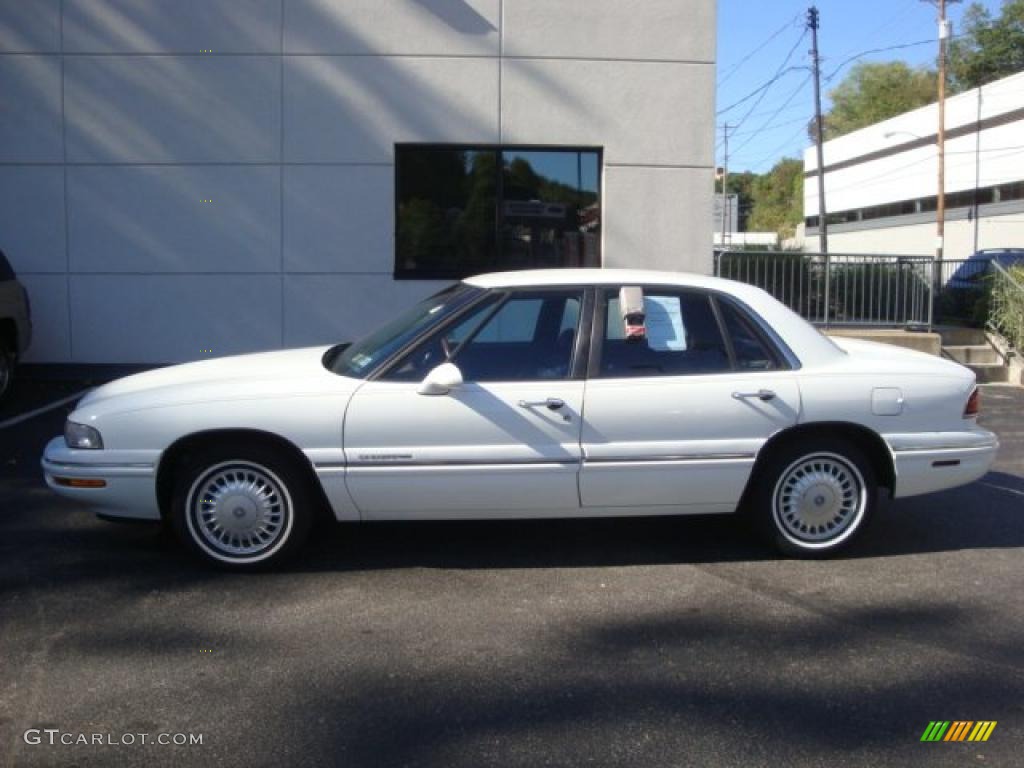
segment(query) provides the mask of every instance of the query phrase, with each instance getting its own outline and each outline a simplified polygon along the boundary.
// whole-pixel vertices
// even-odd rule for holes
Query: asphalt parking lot
[[[44,489],[37,464],[45,440],[60,432],[66,410],[62,407],[0,430],[0,765],[166,765],[513,766],[570,765],[705,766],[1020,765],[1024,718],[1024,390],[986,386],[982,422],[1000,433],[1003,446],[995,471],[970,487],[887,505],[866,538],[836,561],[777,561],[729,518],[376,525],[325,530],[289,572],[250,576],[218,574],[195,564],[153,526],[108,524]],[[993,720],[999,723],[986,743],[920,743],[931,720]],[[74,393],[73,385],[21,383],[13,411]],[[142,734],[201,734],[202,745],[117,744]],[[64,736],[103,734],[103,744],[60,744]],[[40,743],[26,743],[28,729],[37,729]]]

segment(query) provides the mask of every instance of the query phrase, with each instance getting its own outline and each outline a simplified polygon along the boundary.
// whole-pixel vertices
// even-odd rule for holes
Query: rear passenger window
[[[617,291],[609,291],[606,296],[605,336],[600,357],[600,376],[607,377],[673,376],[726,372],[731,370],[730,359],[708,295],[697,292],[670,292],[644,291],[645,338],[627,339]]]
[[[750,320],[728,301],[719,301],[719,307],[726,330],[731,340],[738,370],[772,370],[778,368],[778,362],[774,354],[753,328]]]

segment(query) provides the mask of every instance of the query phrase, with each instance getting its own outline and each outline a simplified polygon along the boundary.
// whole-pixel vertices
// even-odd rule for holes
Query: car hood
[[[319,346],[307,348],[233,356],[165,367],[119,379],[95,389],[79,401],[76,411],[100,412],[133,410],[192,402],[204,402],[242,398],[293,397],[354,389],[358,382],[332,373],[323,366],[322,359],[329,347]]]

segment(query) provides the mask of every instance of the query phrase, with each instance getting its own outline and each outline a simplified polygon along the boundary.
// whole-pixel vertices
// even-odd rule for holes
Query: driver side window
[[[391,381],[421,381],[433,367],[449,360],[459,367],[465,381],[476,382],[550,380],[567,379],[570,375],[583,295],[578,291],[549,291],[511,296],[496,309],[493,304],[472,312],[470,316],[430,338],[410,353],[384,379]]]

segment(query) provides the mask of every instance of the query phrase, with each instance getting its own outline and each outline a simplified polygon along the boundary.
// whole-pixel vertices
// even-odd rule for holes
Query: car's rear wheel
[[[189,549],[212,564],[232,570],[251,570],[264,569],[281,564],[294,554],[307,537],[313,516],[311,495],[308,482],[295,462],[271,449],[260,446],[238,446],[220,445],[204,450],[185,462],[176,475],[171,514],[172,527]]]
[[[878,495],[875,474],[870,463],[854,444],[841,439],[815,439],[785,446],[769,459],[757,478],[754,497],[755,512],[763,530],[775,547],[785,554],[800,557],[819,557],[828,555],[847,545],[865,528],[875,511]]]

